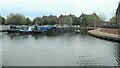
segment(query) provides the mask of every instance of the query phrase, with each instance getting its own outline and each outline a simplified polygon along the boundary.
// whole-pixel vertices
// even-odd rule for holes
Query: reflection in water
[[[26,39],[30,36],[28,35],[22,35],[18,33],[11,33],[7,34],[8,36],[9,37],[11,38],[9,39],[19,39],[17,40],[22,39]]]
[[[2,33],[0,33],[0,67],[2,67]]]
[[[118,62],[118,66],[120,66],[120,44],[116,44],[116,51],[115,49],[116,53],[116,61]]]
[[[2,37],[3,41],[3,65],[6,66],[15,66],[13,65],[21,66],[19,65],[26,66],[63,66],[118,66],[120,63],[120,44],[114,42],[106,41],[101,39],[95,38],[86,34],[81,34],[83,33],[78,34],[72,33],[66,33],[62,35],[54,35],[56,36],[50,35],[28,35],[10,34],[5,35]]]

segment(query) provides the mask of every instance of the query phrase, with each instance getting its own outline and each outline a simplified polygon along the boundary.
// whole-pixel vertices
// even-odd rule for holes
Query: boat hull
[[[35,35],[46,34],[46,31],[37,30],[33,30],[32,33],[33,34]]]
[[[20,31],[18,30],[8,29],[7,32],[10,33],[18,33]]]
[[[19,31],[19,33],[31,33],[33,31]]]

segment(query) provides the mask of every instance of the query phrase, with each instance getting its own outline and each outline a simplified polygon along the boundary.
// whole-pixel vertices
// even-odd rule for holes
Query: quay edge
[[[120,35],[107,33],[105,32],[103,32],[99,31],[103,28],[99,28],[92,30],[88,31],[88,34],[97,38],[104,39],[105,40],[112,41],[120,43]]]

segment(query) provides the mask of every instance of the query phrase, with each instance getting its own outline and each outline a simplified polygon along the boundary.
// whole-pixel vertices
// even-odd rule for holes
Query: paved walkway
[[[88,31],[88,33],[94,36],[106,39],[110,40],[109,39],[111,40],[120,41],[120,35],[116,34],[113,34],[105,32],[103,32],[99,31],[103,29],[101,28],[96,28],[98,29]]]

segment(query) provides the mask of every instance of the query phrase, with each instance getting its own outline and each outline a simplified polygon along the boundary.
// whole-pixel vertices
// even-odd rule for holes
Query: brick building
[[[116,16],[117,24],[119,24],[120,26],[120,1],[118,7],[116,11]]]
[[[102,25],[101,21],[100,23],[100,18],[95,12],[92,14],[87,14],[89,15],[82,13],[80,17],[79,16],[80,22],[84,22],[84,20],[87,24],[87,26],[92,26],[96,27],[97,25],[97,27]],[[83,25],[84,25],[84,24],[83,23]]]
[[[63,25],[64,23],[64,17],[66,16],[61,14],[58,19],[58,23],[59,25]]]

